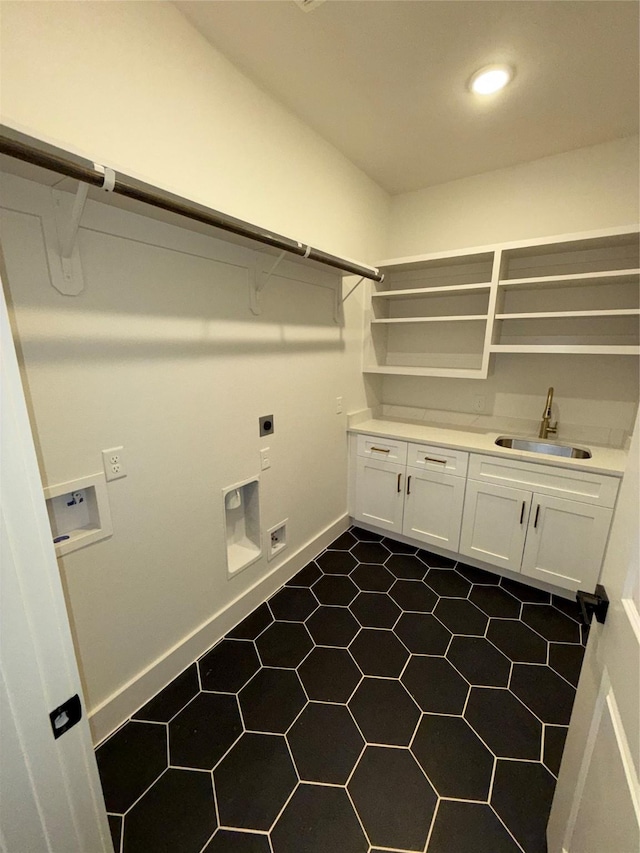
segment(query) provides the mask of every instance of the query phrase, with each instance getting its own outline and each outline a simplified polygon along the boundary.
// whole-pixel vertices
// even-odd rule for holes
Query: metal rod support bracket
[[[344,317],[343,306],[343,301],[341,297],[341,278],[334,289],[334,301],[333,320],[336,325],[341,325]]]
[[[265,287],[271,277],[275,272],[277,268],[280,264],[286,254],[286,250],[283,250],[279,255],[271,267],[267,272],[263,272],[261,277],[257,286],[258,292],[261,292]]]
[[[72,296],[79,295],[84,289],[84,278],[77,237],[90,185],[80,181],[74,197],[68,193],[52,188],[50,214],[43,216],[43,230],[51,282],[52,286],[63,295]]]
[[[58,215],[58,228],[60,235],[60,253],[64,267],[66,261],[70,260],[76,247],[76,241],[82,215],[86,201],[89,189],[89,185],[85,183],[79,182],[72,208],[65,226],[60,199],[57,200],[56,208]]]
[[[359,286],[364,280],[365,276],[362,276],[341,300],[344,303],[348,298]]]
[[[260,303],[260,295],[273,275],[287,253],[284,249],[278,256],[269,270],[264,272],[261,267],[261,258],[258,256],[251,275],[249,299],[250,297],[250,309],[253,314],[258,315],[262,313],[262,307]]]
[[[79,295],[84,289],[84,278],[77,237],[90,187],[89,183],[79,180],[75,196],[71,204],[69,194],[52,188],[52,202],[51,215],[44,224],[45,241],[52,286],[62,294],[72,296]],[[94,163],[94,169],[103,176],[102,184],[98,187],[109,193],[113,192],[116,184],[116,174],[113,169]]]

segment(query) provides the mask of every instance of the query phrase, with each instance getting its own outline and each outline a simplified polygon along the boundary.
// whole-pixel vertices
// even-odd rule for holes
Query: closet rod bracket
[[[89,189],[89,184],[79,182],[70,214],[66,218],[63,213],[62,202],[57,192],[56,205],[58,224],[58,230],[60,237],[60,252],[65,278],[71,278],[71,268],[70,261],[76,247],[77,236]]]
[[[52,188],[51,197],[50,215],[43,217],[43,227],[51,284],[60,293],[67,296],[78,296],[84,289],[84,277],[77,238],[81,220],[89,189],[89,184],[79,182],[75,195]]]
[[[347,293],[341,300],[343,304],[348,298],[359,286],[364,280],[364,276],[363,276],[355,283]]]
[[[84,278],[78,243],[78,234],[90,186],[87,182],[79,181],[74,197],[52,186],[50,215],[43,217],[43,222],[46,248],[52,286],[62,294],[72,296],[79,295],[84,289]],[[103,175],[102,189],[109,193],[114,191],[116,176],[114,170],[94,163],[94,168]]]
[[[344,315],[341,279],[337,285],[335,286],[334,299],[333,320],[336,325],[342,325],[343,323]]]
[[[261,264],[259,256],[254,268],[251,282],[250,283],[250,309],[253,314],[258,315],[262,313],[262,307],[260,303],[260,295],[266,286],[269,280],[280,264],[287,252],[282,250],[269,270],[265,271],[261,269]]]

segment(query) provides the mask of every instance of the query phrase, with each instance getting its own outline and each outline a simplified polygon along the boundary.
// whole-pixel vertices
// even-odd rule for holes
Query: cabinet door
[[[466,481],[463,477],[459,477],[444,473],[408,467],[404,512],[403,533],[415,539],[441,547],[454,552],[458,550]]]
[[[355,519],[391,531],[402,532],[404,489],[405,465],[369,458],[357,457],[355,496]]]
[[[520,571],[532,494],[528,491],[470,480],[467,483],[460,543],[460,553],[489,563],[516,571]]]
[[[581,588],[593,592],[598,579],[608,535],[612,514],[610,509],[534,493],[522,565],[522,573],[572,591]]]

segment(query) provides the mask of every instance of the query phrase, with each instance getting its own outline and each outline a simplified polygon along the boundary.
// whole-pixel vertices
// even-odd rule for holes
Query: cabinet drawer
[[[472,480],[519,488],[526,488],[540,493],[607,507],[614,507],[619,483],[617,478],[598,474],[524,462],[492,456],[471,454],[468,477]]]
[[[358,435],[357,446],[357,455],[362,457],[373,458],[401,464],[406,464],[407,454],[407,443],[393,439],[377,437],[378,436]]]
[[[465,452],[429,445],[409,443],[407,454],[407,465],[428,470],[438,471],[465,478],[467,471],[469,454]]]

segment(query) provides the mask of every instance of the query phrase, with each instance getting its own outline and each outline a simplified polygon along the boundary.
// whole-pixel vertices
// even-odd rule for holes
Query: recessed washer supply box
[[[44,493],[56,554],[62,556],[112,535],[112,525],[106,484],[103,472],[45,488]]]

